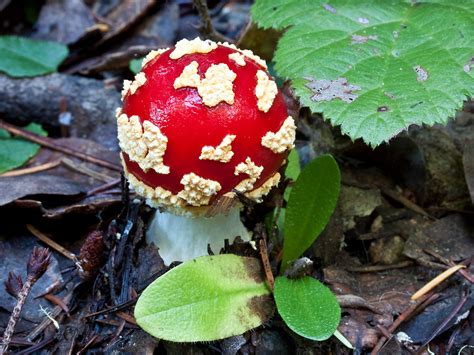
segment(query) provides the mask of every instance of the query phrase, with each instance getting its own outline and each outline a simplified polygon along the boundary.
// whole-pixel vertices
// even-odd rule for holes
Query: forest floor
[[[34,286],[21,314],[10,349],[25,353],[117,353],[223,354],[350,353],[343,345],[333,338],[324,342],[309,341],[291,332],[277,314],[263,326],[242,335],[216,342],[187,344],[158,341],[141,330],[133,319],[133,307],[138,295],[152,281],[175,265],[165,266],[155,248],[145,244],[144,235],[152,210],[127,189],[121,179],[116,136],[115,108],[119,106],[122,81],[132,77],[129,62],[153,49],[172,46],[178,39],[198,36],[201,20],[190,1],[169,1],[161,5],[145,0],[86,1],[48,1],[39,5],[0,0],[0,32],[66,43],[71,52],[57,74],[17,80],[0,73],[0,120],[19,127],[31,122],[41,123],[50,136],[42,139],[40,152],[15,174],[7,173],[0,176],[0,333],[5,327],[17,301],[2,287],[11,272],[25,277],[27,260],[35,245],[50,246],[53,254],[49,270]],[[356,347],[358,353],[368,353],[375,348],[384,354],[427,353],[474,353],[473,283],[474,277],[474,104],[470,101],[446,127],[413,128],[374,150],[359,141],[353,142],[318,116],[299,106],[286,82],[283,87],[289,108],[298,126],[296,143],[302,166],[323,153],[331,153],[338,161],[342,175],[341,195],[335,212],[327,228],[305,255],[315,261],[309,273],[329,286],[338,297],[343,310],[339,331]],[[219,33],[269,59],[279,34],[259,31],[249,24],[250,1],[209,1],[214,27]],[[282,246],[278,230],[265,231],[265,218],[282,200],[282,189],[275,189],[260,206],[246,209],[243,214],[244,222],[257,238],[268,238],[268,253],[273,268]],[[450,277],[417,301],[410,300],[413,294],[440,273],[458,263],[467,267]],[[231,241],[226,252],[260,257],[248,244]],[[89,262],[80,273],[76,265],[86,254]],[[63,115],[71,115],[71,124],[59,124]],[[84,160],[84,156],[101,157],[94,162]]]

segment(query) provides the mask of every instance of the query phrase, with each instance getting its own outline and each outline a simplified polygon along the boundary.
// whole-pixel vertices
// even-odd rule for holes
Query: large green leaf
[[[341,310],[336,298],[328,288],[318,281],[308,276],[298,279],[292,280],[281,276],[276,278],[274,288],[274,295],[278,311],[281,316],[290,329],[302,336],[314,340],[320,341],[329,338],[336,330],[340,320]]]
[[[135,310],[135,316],[138,324],[146,331],[155,337],[167,340],[182,342],[215,340],[241,334],[250,329],[257,327],[267,320],[273,313],[273,302],[270,296],[270,292],[263,279],[263,274],[259,259],[229,255],[223,255],[202,257],[183,263],[157,279],[144,291],[137,303]]]
[[[285,217],[284,234],[283,260],[282,265],[284,270],[288,265],[288,261],[296,259],[309,247],[323,230],[332,214],[337,203],[340,189],[340,174],[338,166],[333,157],[329,155],[324,155],[315,159],[305,166],[292,188],[288,201]]]
[[[21,166],[24,164],[37,153],[40,147],[39,145],[19,138],[14,138],[6,131],[0,128],[0,174]],[[25,129],[31,132],[44,136],[46,136],[46,131],[43,130],[39,124],[32,123],[25,127]]]
[[[0,72],[4,72],[13,77],[25,77],[41,75],[57,71],[58,67],[68,54],[68,48],[63,44],[47,41],[33,40],[22,37],[7,35],[9,36],[0,36]]]
[[[252,9],[254,19],[263,27],[288,28],[278,45],[275,55],[276,70],[279,75],[291,79],[302,104],[315,112],[321,112],[335,125],[340,125],[343,132],[354,139],[361,137],[366,142],[375,146],[389,139],[412,124],[425,124],[446,123],[467,97],[474,95],[474,1],[442,0],[433,1],[331,0],[257,0]]]

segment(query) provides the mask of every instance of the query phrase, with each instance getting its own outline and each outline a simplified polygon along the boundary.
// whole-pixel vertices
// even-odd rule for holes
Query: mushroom
[[[229,43],[218,43],[197,39],[177,41],[175,47],[150,52],[144,59],[141,72],[136,75],[133,81],[125,81],[122,93],[123,107],[117,109],[118,136],[124,172],[130,185],[138,195],[145,197],[147,204],[158,209],[147,231],[147,241],[156,244],[165,263],[188,260],[208,253],[208,243],[217,253],[224,245],[224,240],[239,236],[246,241],[250,239],[249,233],[240,220],[240,207],[238,202],[228,210],[213,216],[216,204],[224,199],[236,201],[236,191],[258,203],[280,181],[278,172],[294,142],[296,128],[293,119],[288,115],[282,95],[267,71],[266,62],[248,50],[241,50]]]

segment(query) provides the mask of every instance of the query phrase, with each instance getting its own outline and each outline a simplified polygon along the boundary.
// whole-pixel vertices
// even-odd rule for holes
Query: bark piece
[[[106,87],[103,82],[99,80],[61,74],[53,74],[45,76],[37,77],[30,79],[13,79],[0,74],[0,114],[4,119],[25,122],[33,121],[55,127],[60,125],[58,119],[62,100],[66,103],[67,109],[72,115],[71,135],[83,138],[88,138],[101,143],[109,149],[115,150],[118,148],[116,138],[115,109],[120,106],[120,95],[114,87],[110,88]]]

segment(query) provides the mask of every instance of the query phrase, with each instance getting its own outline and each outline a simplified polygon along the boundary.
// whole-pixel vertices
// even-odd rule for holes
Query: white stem
[[[212,251],[217,255],[224,246],[224,240],[228,238],[231,243],[235,237],[239,236],[246,241],[250,240],[250,234],[240,220],[240,208],[234,207],[227,215],[221,214],[210,218],[200,217],[195,218],[186,216],[180,216],[165,212],[156,211],[154,218],[150,224],[146,235],[148,243],[153,243],[159,248],[159,252],[164,261],[168,265],[174,261],[185,261],[190,260],[199,256],[208,255],[207,247],[209,243]]]

